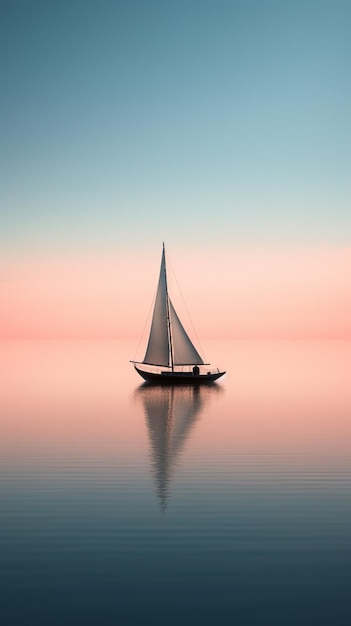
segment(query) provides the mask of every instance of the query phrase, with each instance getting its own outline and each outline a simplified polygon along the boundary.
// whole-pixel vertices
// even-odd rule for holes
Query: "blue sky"
[[[138,245],[158,245],[164,239],[187,245],[231,246],[251,244],[324,245],[346,246],[350,244],[351,218],[351,134],[350,129],[351,3],[345,0],[249,1],[76,1],[2,1],[3,54],[2,176],[0,242],[3,249],[16,253],[32,250],[96,249]]]

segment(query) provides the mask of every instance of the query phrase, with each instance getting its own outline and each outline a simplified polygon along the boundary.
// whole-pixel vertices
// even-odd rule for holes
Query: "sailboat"
[[[209,364],[205,363],[186,332],[176,312],[168,293],[165,247],[163,243],[160,272],[150,332],[145,356],[143,362],[132,361],[137,372],[147,383],[166,384],[194,384],[211,383],[218,379],[226,373],[222,371],[209,369]]]

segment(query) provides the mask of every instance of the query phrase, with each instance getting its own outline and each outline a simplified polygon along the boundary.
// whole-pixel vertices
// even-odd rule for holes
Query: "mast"
[[[165,274],[165,280],[166,300],[167,322],[167,324],[169,339],[170,354],[171,364],[172,371],[174,371],[174,366],[173,347],[170,316],[169,298],[168,293],[167,276],[166,267],[165,250],[165,246],[163,241],[164,270]]]

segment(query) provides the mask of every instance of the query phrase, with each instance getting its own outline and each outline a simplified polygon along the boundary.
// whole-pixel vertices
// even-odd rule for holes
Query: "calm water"
[[[208,388],[153,389],[143,386],[127,360],[134,355],[135,345],[124,342],[77,342],[10,342],[1,344],[1,392],[0,563],[1,623],[10,625],[149,624],[340,625],[351,623],[351,344],[347,342],[239,342],[205,345],[215,364],[229,369],[223,382]]]

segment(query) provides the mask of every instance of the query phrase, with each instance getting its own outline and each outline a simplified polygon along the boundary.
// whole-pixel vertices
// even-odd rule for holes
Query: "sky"
[[[178,279],[185,283],[186,300],[197,327],[205,336],[258,337],[351,337],[351,125],[350,121],[351,99],[351,3],[347,0],[298,0],[294,2],[247,0],[127,1],[109,0],[5,0],[1,3],[2,77],[0,228],[0,336],[6,338],[139,336],[156,287],[162,242],[166,242]]]

